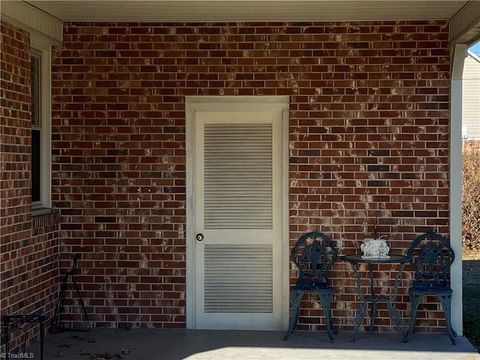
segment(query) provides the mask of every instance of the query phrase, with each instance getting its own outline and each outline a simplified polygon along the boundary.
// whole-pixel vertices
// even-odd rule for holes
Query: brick
[[[111,273],[112,285],[124,285],[115,275],[123,271],[121,264],[143,275],[131,278],[132,288],[119,291],[95,289],[95,278],[85,277],[80,284],[91,293],[87,301],[96,313],[96,326],[131,326],[138,314],[131,312],[128,299],[159,296],[163,299],[185,299],[185,95],[290,95],[290,185],[289,205],[291,246],[303,231],[318,229],[345,243],[343,251],[356,251],[368,230],[366,225],[378,220],[383,234],[391,238],[398,252],[405,249],[418,231],[434,226],[448,231],[448,151],[449,67],[447,23],[439,21],[411,21],[405,22],[325,23],[151,24],[65,24],[63,48],[53,57],[53,138],[54,164],[53,183],[54,203],[59,208],[62,221],[62,250],[67,254],[82,250],[85,273],[97,270]],[[159,327],[185,327],[184,302],[145,303],[141,310],[142,319]],[[343,284],[351,280],[343,264],[338,264],[333,273],[337,301],[345,311],[335,310],[334,321],[349,329],[357,298]],[[318,311],[303,302],[300,328],[312,329],[319,324]],[[444,326],[439,316],[421,326],[434,332]],[[408,298],[405,285],[401,290],[401,313],[406,316]],[[105,262],[93,262],[97,255],[96,246],[103,246]],[[393,329],[386,320],[379,325],[382,330]],[[19,106],[19,120],[25,115]],[[432,298],[430,302],[438,311],[438,306]],[[113,306],[103,306],[113,299]]]
[[[30,36],[27,32],[2,20],[0,33],[1,79],[2,100],[0,106],[1,123],[0,134],[0,208],[0,311],[2,315],[28,314],[39,311],[51,318],[58,289],[58,229],[59,217],[57,213],[32,217],[31,186],[31,159],[30,136],[31,130],[30,97],[31,72],[30,65]],[[38,340],[38,327],[25,333],[19,329],[12,328],[10,350],[15,353],[23,349],[24,341],[28,344]]]

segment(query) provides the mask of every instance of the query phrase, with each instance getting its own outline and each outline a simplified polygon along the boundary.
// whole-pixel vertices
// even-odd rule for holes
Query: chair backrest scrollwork
[[[301,279],[308,279],[321,282],[328,282],[328,275],[337,258],[337,248],[331,239],[323,233],[314,231],[302,235],[297,241],[291,252],[291,260],[299,271],[298,278]]]
[[[450,268],[455,258],[454,252],[450,245],[449,239],[435,232],[428,232],[417,237],[412,243],[407,254],[415,270],[415,282],[417,285],[436,286],[449,286],[450,282]]]

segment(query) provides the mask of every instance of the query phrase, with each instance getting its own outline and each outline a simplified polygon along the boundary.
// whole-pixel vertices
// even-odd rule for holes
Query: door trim
[[[186,96],[186,103],[186,223],[186,329],[195,329],[195,279],[194,216],[194,177],[195,167],[193,154],[195,147],[195,111],[239,111],[247,109],[252,110],[282,111],[282,145],[282,206],[282,237],[281,241],[282,265],[282,321],[284,330],[288,327],[289,313],[289,222],[288,213],[289,177],[289,153],[288,149],[289,131],[288,114],[289,96]]]

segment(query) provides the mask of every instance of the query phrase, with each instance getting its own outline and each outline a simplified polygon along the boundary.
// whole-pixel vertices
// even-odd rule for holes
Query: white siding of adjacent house
[[[480,139],[480,59],[476,58],[470,54],[465,59],[463,78],[463,102],[462,106],[463,114],[463,132],[462,137],[470,139]]]

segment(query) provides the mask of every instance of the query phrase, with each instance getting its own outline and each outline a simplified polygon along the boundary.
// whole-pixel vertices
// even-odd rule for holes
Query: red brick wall
[[[62,251],[68,253],[83,252],[81,283],[98,326],[140,326],[185,327],[185,95],[290,95],[290,236],[292,244],[303,231],[319,229],[337,239],[342,253],[351,252],[368,233],[367,225],[377,222],[380,233],[388,235],[396,252],[406,248],[415,235],[431,229],[448,234],[448,140],[449,74],[448,28],[445,22],[413,22],[321,23],[133,24],[65,24],[63,49],[53,60],[54,203],[62,210]],[[335,323],[351,325],[356,305],[351,271],[340,263],[334,275],[336,288]],[[434,330],[443,325],[440,314],[435,303],[422,306],[419,313],[420,330]],[[310,297],[303,305],[300,327],[315,329],[319,323],[317,305]],[[380,323],[387,329],[386,309],[382,308]],[[404,288],[400,306],[405,311],[407,299]]]
[[[58,215],[54,214],[31,218],[31,180],[30,89],[30,44],[29,35],[26,31],[1,21],[1,74],[0,85],[2,93],[0,108],[1,121],[0,126],[0,283],[0,315],[13,314],[28,314],[39,311],[46,315],[50,315],[56,295],[58,276]],[[12,332],[11,351],[23,350],[17,346],[25,341],[29,342],[37,334],[37,328],[26,325],[27,334],[25,339],[21,330]]]

